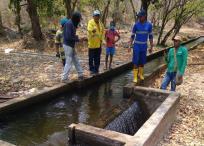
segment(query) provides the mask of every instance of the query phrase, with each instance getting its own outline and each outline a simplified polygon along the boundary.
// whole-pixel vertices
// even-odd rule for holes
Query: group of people
[[[106,51],[105,66],[105,70],[111,69],[112,60],[115,53],[115,44],[120,40],[120,36],[118,31],[116,31],[115,24],[114,22],[110,22],[109,29],[105,31],[104,27],[100,19],[101,14],[99,10],[95,10],[93,13],[93,18],[88,23],[87,29],[88,39],[88,48],[89,66],[89,70],[91,75],[95,75],[99,73],[100,61],[101,54],[102,48],[102,44],[105,39],[106,43]],[[55,41],[57,54],[56,56],[60,57],[64,66],[62,77],[62,81],[65,82],[68,80],[68,75],[73,62],[78,73],[79,80],[83,80],[83,70],[79,62],[75,49],[75,43],[85,39],[84,38],[80,38],[76,35],[76,31],[79,26],[82,17],[79,12],[74,12],[69,20],[66,18],[60,19],[61,29],[57,31]],[[151,53],[153,50],[153,41],[152,24],[147,21],[147,16],[145,11],[142,10],[137,14],[138,20],[134,25],[132,29],[132,34],[130,38],[130,46],[128,50],[129,52],[133,49],[133,55],[132,59],[133,67],[133,82],[137,83],[139,79],[144,81],[144,66],[146,62],[147,51],[148,45],[148,39],[150,44],[149,52]],[[187,57],[188,53],[186,47],[181,45],[181,36],[177,36],[173,39],[174,43],[174,47],[170,49],[167,55],[166,54],[167,71],[162,83],[161,89],[166,89],[171,81],[171,91],[175,91],[177,85],[181,84],[182,82],[187,62]]]

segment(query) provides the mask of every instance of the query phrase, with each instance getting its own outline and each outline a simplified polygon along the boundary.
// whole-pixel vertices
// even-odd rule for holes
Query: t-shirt
[[[106,47],[115,47],[115,37],[118,36],[119,38],[119,33],[117,31],[113,30],[110,30],[110,29],[105,32],[106,43]]]

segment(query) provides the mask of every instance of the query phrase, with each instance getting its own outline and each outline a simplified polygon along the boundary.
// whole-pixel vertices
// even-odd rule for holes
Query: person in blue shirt
[[[139,21],[135,23],[133,27],[132,32],[130,43],[131,47],[133,44],[133,60],[132,58],[133,66],[133,75],[134,77],[133,82],[136,83],[138,82],[138,75],[141,80],[144,80],[144,66],[146,62],[147,50],[148,47],[147,42],[149,38],[150,46],[149,52],[151,53],[153,48],[153,38],[152,29],[152,25],[151,23],[147,21],[147,16],[145,11],[143,10],[141,10],[138,14]],[[129,51],[130,53],[130,48]]]
[[[75,43],[80,41],[77,35],[76,34],[76,30],[78,27],[80,23],[82,15],[78,12],[74,12],[72,15],[71,19],[70,19],[64,24],[63,31],[63,46],[65,54],[66,61],[63,72],[62,78],[62,82],[64,82],[68,81],[68,75],[70,71],[72,64],[73,63],[78,73],[78,76],[81,81],[83,78],[83,71],[78,59],[77,54],[75,50]]]

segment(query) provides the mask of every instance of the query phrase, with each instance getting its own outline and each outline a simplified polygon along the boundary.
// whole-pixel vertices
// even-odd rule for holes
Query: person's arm
[[[149,33],[149,37],[150,47],[149,52],[151,53],[153,50],[153,36],[152,27],[152,23],[150,26]]]
[[[186,47],[183,51],[183,60],[181,68],[179,71],[179,74],[183,76],[185,71],[185,69],[187,65],[187,62],[188,52]]]
[[[133,42],[136,36],[136,24],[134,24],[132,31],[131,37],[129,43],[129,47],[128,52],[130,52],[131,51],[131,47],[134,42]]]
[[[118,32],[116,32],[117,39],[116,41],[117,43],[120,39],[120,36]]]

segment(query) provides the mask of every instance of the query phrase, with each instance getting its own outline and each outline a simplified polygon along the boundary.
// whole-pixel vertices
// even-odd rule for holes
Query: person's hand
[[[181,75],[177,78],[181,81],[183,80],[183,76]]]
[[[153,49],[152,45],[149,50],[150,55],[151,54],[153,50]]]
[[[131,47],[128,48],[128,53],[132,52],[131,51]]]
[[[96,29],[95,28],[91,31],[94,33],[96,33]]]

